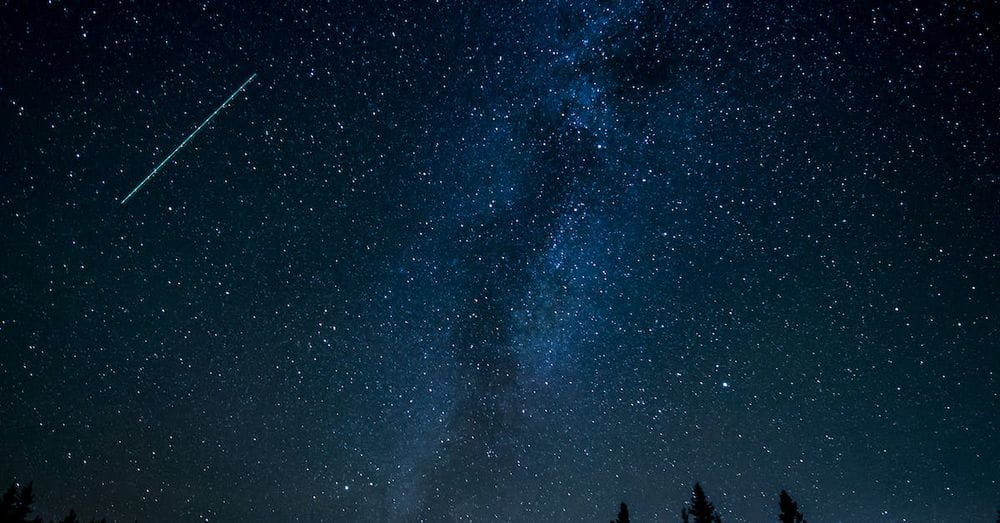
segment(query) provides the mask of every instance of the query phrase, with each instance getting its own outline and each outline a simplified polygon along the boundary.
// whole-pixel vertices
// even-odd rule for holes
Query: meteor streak
[[[141,188],[166,164],[170,161],[177,152],[182,148],[200,131],[229,103],[257,76],[255,72],[234,92],[217,108],[165,158],[123,199],[120,204],[124,204]]]

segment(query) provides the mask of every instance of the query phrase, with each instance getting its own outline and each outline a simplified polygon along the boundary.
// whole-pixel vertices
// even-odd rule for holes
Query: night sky
[[[810,521],[991,521],[1000,502],[1000,174],[1000,15],[990,2],[860,4],[819,1],[777,3],[591,1],[276,3],[2,2],[0,23],[0,483],[35,481],[38,512],[148,521],[608,521],[626,500],[636,522],[674,522],[697,479],[728,522],[774,520],[779,490],[788,489]],[[126,204],[120,200],[254,72],[257,77]]]

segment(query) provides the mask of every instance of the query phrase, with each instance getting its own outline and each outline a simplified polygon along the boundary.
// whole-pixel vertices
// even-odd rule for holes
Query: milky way
[[[51,517],[69,510],[131,521],[608,521],[626,500],[634,521],[676,521],[694,481],[700,481],[726,521],[771,521],[780,489],[788,489],[810,521],[990,521],[1000,503],[1000,421],[998,135],[997,16],[979,3],[871,7],[838,3],[677,3],[595,0],[575,2],[364,3],[276,7],[252,2],[77,6],[27,3],[0,6],[0,166],[3,176],[0,270],[0,482],[35,481],[38,511]],[[200,134],[141,197],[116,205],[158,158],[251,72],[254,88],[225,110],[225,130]]]

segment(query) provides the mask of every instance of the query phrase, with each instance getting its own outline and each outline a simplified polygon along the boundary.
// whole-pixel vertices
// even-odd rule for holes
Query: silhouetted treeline
[[[34,500],[33,486],[30,482],[18,489],[16,484],[12,484],[0,499],[0,523],[45,523],[40,516],[30,517],[33,510],[32,505]],[[75,511],[71,509],[67,515],[58,522],[60,523],[81,523]],[[96,520],[92,519],[90,523],[106,523],[106,519]]]
[[[714,506],[709,500],[702,486],[696,482],[693,488],[691,500],[684,505],[681,511],[681,519],[683,523],[721,523],[721,518]],[[780,523],[805,523],[803,515],[799,510],[797,504],[786,491],[782,490],[779,496],[779,505],[780,511],[778,518]],[[621,502],[617,520],[612,520],[611,523],[629,523],[629,513],[626,503]]]
[[[29,482],[18,489],[17,484],[12,484],[0,499],[0,523],[47,523],[39,516],[31,517],[34,499],[33,484]],[[681,519],[683,523],[721,523],[721,518],[714,506],[709,500],[702,486],[696,482],[693,488],[691,498],[681,509]],[[782,490],[779,495],[778,503],[780,511],[778,515],[778,523],[806,523],[803,513],[799,509],[798,503],[793,500],[786,490]],[[626,503],[621,501],[617,518],[609,523],[630,523],[630,514]],[[60,520],[49,520],[53,523],[82,523],[75,511],[71,508],[69,513]],[[106,517],[99,520],[91,519],[89,523],[107,523]],[[1000,523],[1000,510],[998,510],[996,523]]]
[[[721,519],[714,506],[708,499],[700,483],[696,482],[693,488],[691,500],[684,505],[681,512],[681,522],[686,523],[721,523]],[[794,501],[787,491],[782,490],[779,495],[778,503],[780,511],[777,518],[780,523],[806,523],[803,513],[799,509],[798,503]],[[629,513],[626,503],[622,502],[617,520],[612,520],[611,523],[629,523]],[[996,523],[1000,523],[1000,510],[997,510],[997,519]]]
[[[700,483],[696,482],[693,488],[691,500],[682,508],[681,519],[683,523],[721,523],[721,519],[714,506],[708,499]],[[805,523],[802,515],[798,510],[798,505],[791,498],[786,491],[782,490],[779,499],[779,505],[781,509],[778,520],[782,523]],[[630,517],[626,503],[621,502],[617,520],[611,520],[611,523],[630,523]]]

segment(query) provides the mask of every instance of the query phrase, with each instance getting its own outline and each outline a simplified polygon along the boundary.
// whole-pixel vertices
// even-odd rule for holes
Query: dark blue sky
[[[35,480],[39,511],[151,521],[607,521],[625,499],[636,521],[675,521],[694,481],[701,481],[726,521],[765,521],[777,514],[777,492],[788,489],[811,521],[990,521],[1000,500],[1000,327],[998,18],[989,4],[796,2],[779,5],[596,0],[579,2],[133,3],[5,2],[0,9],[0,396],[0,482]],[[253,72],[258,77],[124,206],[118,202]]]

